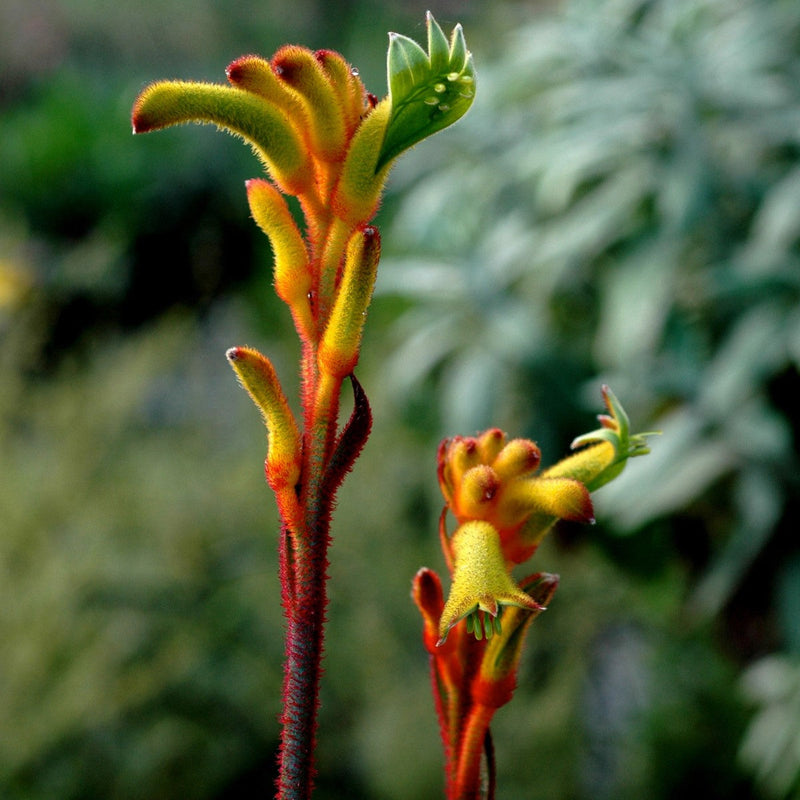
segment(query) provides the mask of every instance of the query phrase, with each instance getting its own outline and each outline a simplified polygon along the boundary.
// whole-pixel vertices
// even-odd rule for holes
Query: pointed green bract
[[[622,472],[628,458],[648,454],[650,450],[647,440],[648,436],[658,435],[658,432],[652,431],[631,435],[628,416],[621,404],[609,387],[604,385],[602,391],[608,414],[597,416],[602,426],[598,429],[578,437],[571,444],[572,450],[590,445],[597,445],[605,442],[611,445],[614,451],[613,461],[605,466],[604,470],[584,481],[590,491],[594,491],[612,480]],[[583,455],[579,453],[562,462],[567,463],[571,459],[576,462]],[[585,454],[592,452],[589,446],[583,453]]]
[[[449,57],[451,64],[465,63],[469,57],[469,53],[467,49],[466,44],[461,25],[457,24],[452,33]]]
[[[457,25],[453,31],[449,45],[444,34],[430,12],[428,18],[428,54],[412,39],[399,34],[391,34],[387,62],[391,115],[387,127],[376,169],[378,170],[405,150],[456,121],[467,111],[473,102],[475,91],[475,75],[471,56],[466,46],[461,26]]]
[[[440,73],[447,71],[450,60],[450,47],[447,39],[443,31],[428,12],[428,53],[430,61],[430,67],[433,72]]]
[[[390,42],[387,60],[390,93],[394,104],[401,98],[411,93],[424,81],[429,78],[430,68],[430,62],[428,56],[418,43],[402,34],[390,33]]]

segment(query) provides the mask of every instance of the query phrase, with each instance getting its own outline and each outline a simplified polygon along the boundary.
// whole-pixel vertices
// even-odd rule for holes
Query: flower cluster
[[[370,222],[377,209],[389,170],[401,152],[456,121],[469,109],[475,95],[475,74],[460,24],[448,40],[431,14],[427,14],[428,52],[406,36],[391,33],[387,62],[389,93],[381,101],[367,92],[357,72],[339,53],[286,44],[269,59],[249,54],[234,61],[226,70],[228,85],[164,80],[148,86],[137,99],[132,112],[133,131],[137,134],[188,122],[211,123],[246,140],[262,163],[268,176],[246,182],[248,200],[254,220],[270,239],[274,257],[274,286],[279,297],[288,305],[303,346],[303,405],[306,421],[335,420],[338,386],[352,373],[358,361],[363,327],[372,295],[380,252],[380,236]],[[227,353],[234,370],[266,418],[272,452],[267,465],[267,476],[286,514],[293,513],[291,492],[279,492],[302,466],[301,438],[269,359],[250,348],[234,348]],[[333,452],[333,431],[327,430],[317,459],[320,470]],[[305,221],[301,228],[296,221],[285,197],[296,197]]]
[[[628,458],[649,452],[644,434],[630,435],[627,415],[611,391],[603,386],[603,394],[608,413],[599,417],[602,427],[573,441],[577,452],[539,473],[540,450],[531,440],[509,439],[500,429],[491,429],[476,437],[457,437],[443,441],[438,452],[438,479],[446,503],[440,519],[440,540],[451,578],[450,594],[445,601],[440,578],[425,567],[414,578],[413,596],[424,620],[423,640],[430,657],[435,700],[447,762],[447,798],[477,798],[481,758],[494,712],[511,699],[526,631],[533,620],[546,607],[558,585],[558,576],[538,572],[518,582],[511,573],[513,568],[531,558],[543,537],[558,519],[593,523],[593,510],[589,493],[620,474]],[[448,512],[457,524],[452,535],[447,530]]]

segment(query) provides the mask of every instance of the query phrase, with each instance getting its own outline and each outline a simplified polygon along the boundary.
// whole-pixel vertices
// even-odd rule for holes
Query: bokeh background
[[[294,397],[297,348],[288,313],[271,295],[269,246],[249,219],[243,183],[260,169],[247,148],[209,128],[185,128],[132,138],[128,113],[136,94],[152,79],[223,80],[226,63],[249,51],[268,56],[285,41],[337,49],[356,65],[371,92],[385,94],[386,32],[393,29],[423,41],[426,6],[448,30],[461,20],[480,75],[476,103],[466,119],[407,154],[395,169],[379,219],[385,253],[358,374],[374,405],[375,433],[340,496],[332,547],[330,620],[321,718],[318,797],[405,800],[442,796],[441,758],[410,580],[422,564],[444,570],[437,542],[436,445],[441,437],[496,425],[539,442],[545,463],[561,458],[573,436],[594,429],[603,381],[624,401],[637,429],[661,429],[651,452],[596,495],[598,525],[561,527],[542,545],[535,566],[562,575],[556,599],[531,631],[515,699],[494,724],[502,800],[706,797],[775,800],[800,797],[800,577],[798,428],[800,380],[800,6],[795,0],[579,0],[559,2],[223,0],[5,0],[0,7],[0,795],[7,800],[219,800],[272,795],[283,642],[275,548],[276,510],[262,479],[265,433],[223,358],[227,346],[250,343],[269,355]]]

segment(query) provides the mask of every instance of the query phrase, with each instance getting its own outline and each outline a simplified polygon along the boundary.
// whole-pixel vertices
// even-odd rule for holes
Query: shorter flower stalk
[[[489,727],[495,711],[510,701],[516,686],[518,667],[526,634],[533,620],[547,607],[559,583],[559,576],[538,572],[518,582],[511,571],[533,555],[542,539],[559,519],[594,522],[590,492],[618,476],[629,458],[649,452],[645,434],[630,435],[628,417],[610,389],[602,387],[607,414],[600,416],[601,428],[572,442],[576,452],[539,474],[540,450],[531,440],[509,439],[500,429],[490,429],[476,437],[456,437],[442,441],[438,455],[438,477],[445,504],[440,520],[440,540],[452,583],[446,601],[438,574],[425,567],[414,578],[412,596],[423,617],[423,642],[429,654],[434,698],[446,762],[446,797],[450,800],[479,800],[493,797],[493,751]],[[482,787],[481,764],[486,756],[489,785]],[[448,514],[457,524],[452,534],[447,531]]]

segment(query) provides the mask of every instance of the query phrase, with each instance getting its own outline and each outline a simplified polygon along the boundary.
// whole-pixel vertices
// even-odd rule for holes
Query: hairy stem
[[[482,800],[481,779],[481,760],[486,748],[486,740],[490,722],[496,709],[483,705],[475,705],[470,712],[463,729],[458,758],[457,770],[453,797],[447,800]]]
[[[317,724],[317,715],[326,602],[325,573],[326,556],[321,558],[301,559],[295,564],[296,583],[291,606],[287,611],[286,657],[283,694],[284,702],[277,796],[280,800],[308,800],[311,795],[314,775],[313,754]],[[327,541],[327,529],[316,531],[323,541]],[[326,547],[318,549],[324,553]]]
[[[486,757],[487,769],[487,800],[495,800],[496,788],[496,764],[493,741],[492,739],[491,730],[487,728],[485,739],[484,748]]]
[[[308,348],[302,372],[305,380],[303,467],[300,484],[297,489],[304,514],[301,530],[289,530],[282,542],[281,565],[282,592],[287,619],[285,668],[284,673],[282,726],[277,795],[278,800],[307,800],[311,797],[314,775],[313,759],[316,735],[327,598],[327,556],[333,495],[324,489],[324,479],[336,431],[341,381],[319,376],[314,349]]]

